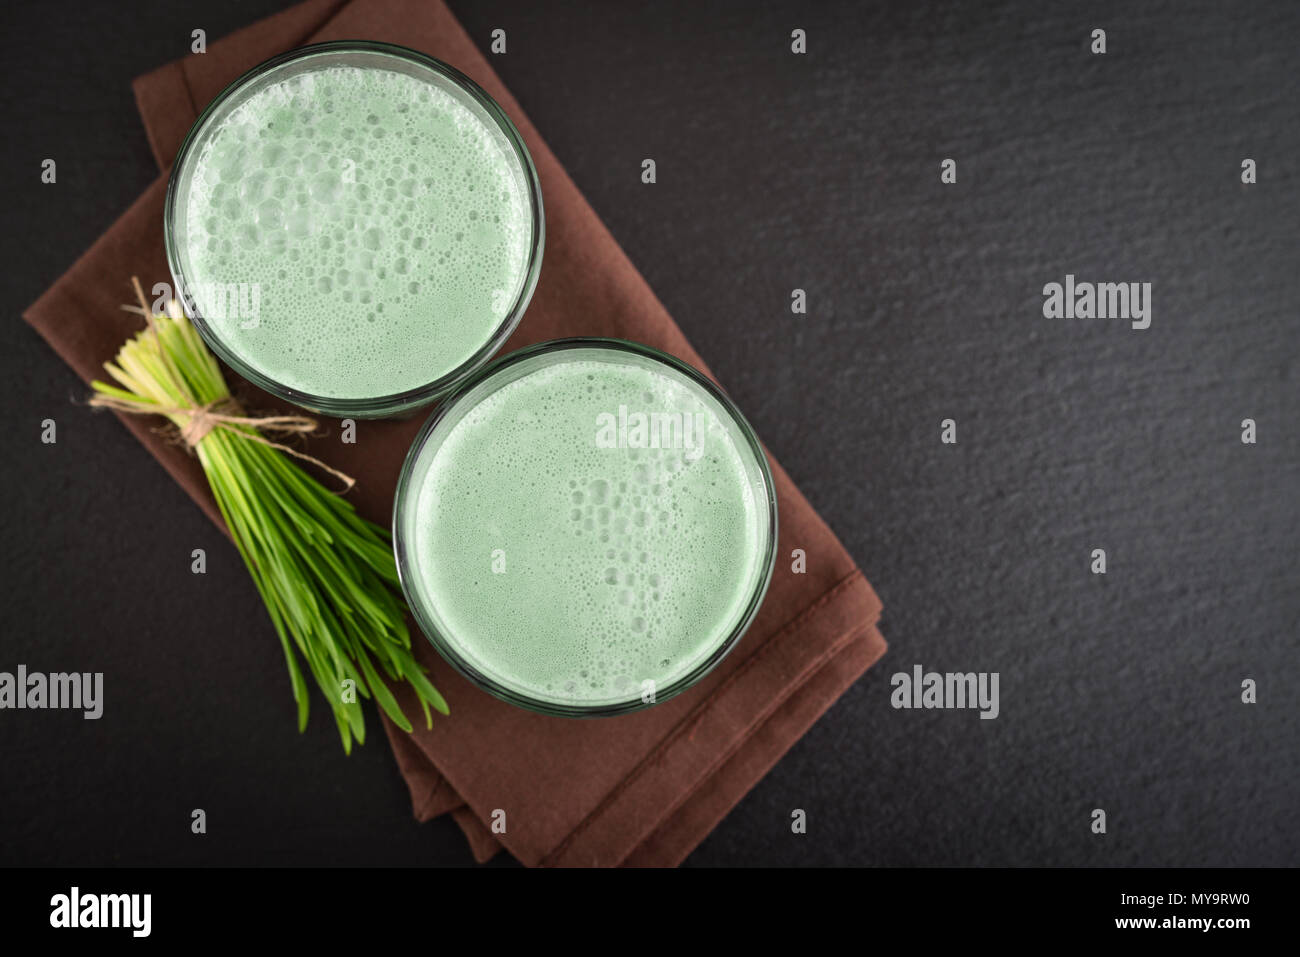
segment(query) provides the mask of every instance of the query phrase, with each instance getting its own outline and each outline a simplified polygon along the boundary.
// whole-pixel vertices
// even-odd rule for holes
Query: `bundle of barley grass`
[[[127,412],[166,415],[198,457],[230,533],[266,605],[283,648],[298,709],[300,731],[305,728],[309,709],[308,692],[297,655],[301,656],[333,711],[345,751],[350,752],[353,738],[364,744],[365,728],[359,697],[372,697],[395,724],[410,732],[411,725],[378,672],[409,682],[431,727],[430,706],[447,715],[447,705],[414,658],[389,535],[384,529],[356,515],[351,503],[324,487],[288,456],[301,454],[266,437],[266,432],[304,431],[316,427],[312,419],[300,416],[249,417],[234,403],[217,362],[183,312],[173,303],[169,314],[153,315],[146,307],[147,328],[127,342],[105,369],[117,385],[94,381],[94,404]]]

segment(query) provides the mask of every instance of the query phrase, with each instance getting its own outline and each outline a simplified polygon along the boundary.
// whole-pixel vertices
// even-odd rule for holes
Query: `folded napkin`
[[[464,830],[477,858],[484,861],[503,846],[526,865],[674,865],[680,862],[849,685],[885,652],[877,627],[881,603],[848,554],[774,460],[780,517],[778,562],[763,608],[747,634],[714,672],[689,691],[645,711],[615,718],[576,720],[542,716],[507,705],[468,684],[422,640],[416,652],[451,705],[451,715],[407,735],[383,720],[420,821],[450,812]],[[541,180],[547,222],[545,259],[535,295],[521,325],[503,351],[561,336],[596,335],[638,340],[708,370],[449,10],[438,0],[310,0],[213,43],[206,52],[166,66],[136,80],[135,91],[152,149],[165,171],[201,108],[238,74],[277,53],[312,41],[364,39],[404,44],[448,62],[482,85],[514,120],[531,152]],[[147,288],[170,280],[162,247],[164,174],[24,316],[84,379],[90,380],[140,324],[117,306],[128,299],[127,278],[138,274]],[[307,451],[360,480],[350,495],[362,514],[386,525],[402,460],[421,423],[418,415],[409,421],[359,421],[356,444],[342,445],[335,434],[312,438]],[[221,521],[205,479],[194,459],[153,432],[156,421],[125,415],[123,422],[218,525]],[[272,411],[283,405],[258,391],[252,404]],[[791,551],[806,552],[806,572],[792,571]],[[414,714],[414,699],[403,686],[395,689],[404,708]],[[227,373],[236,392],[248,396],[252,387]]]

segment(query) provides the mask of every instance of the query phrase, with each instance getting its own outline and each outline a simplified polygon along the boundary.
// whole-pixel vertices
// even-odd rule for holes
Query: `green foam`
[[[413,513],[407,532],[415,566],[409,583],[432,610],[440,633],[472,668],[509,690],[539,702],[578,706],[603,706],[638,699],[648,679],[661,691],[709,659],[743,619],[757,583],[764,580],[769,517],[759,464],[734,419],[698,384],[659,362],[612,360],[607,351],[571,350],[535,367],[484,398],[451,427],[437,447],[426,444],[412,468]],[[704,425],[691,448],[679,439],[676,448],[599,447],[599,425],[618,418],[621,405],[629,415],[657,413]]]
[[[513,306],[526,277],[533,228],[527,175],[511,145],[478,105],[450,84],[387,69],[332,65],[271,81],[238,105],[198,144],[184,209],[180,246],[184,274],[199,311],[235,357],[283,386],[318,396],[347,399],[386,396],[421,387],[459,368],[487,343]],[[258,291],[255,320],[222,304],[223,284],[247,284]]]

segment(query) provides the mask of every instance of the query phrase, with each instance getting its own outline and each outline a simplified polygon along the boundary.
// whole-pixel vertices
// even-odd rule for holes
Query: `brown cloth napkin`
[[[675,865],[682,860],[853,681],[883,654],[886,645],[876,628],[881,603],[850,557],[777,463],[772,461],[780,510],[778,562],[761,614],[732,654],[696,688],[646,711],[616,718],[577,720],[541,716],[509,706],[469,685],[420,640],[416,652],[451,705],[451,716],[408,735],[384,722],[420,821],[449,812],[464,829],[477,858],[484,861],[503,846],[527,865]],[[705,366],[446,6],[429,0],[308,0],[135,81],[136,96],[159,167],[167,169],[199,110],[237,75],[270,56],[303,43],[341,38],[399,42],[451,63],[484,87],[516,122],[535,160],[546,205],[547,237],[540,282],[525,318],[504,351],[551,338],[584,334],[627,338],[655,346],[705,370]],[[84,379],[90,380],[140,324],[117,306],[128,299],[127,278],[138,274],[147,286],[170,281],[162,246],[163,176],[24,316]],[[312,439],[308,451],[360,479],[351,496],[363,515],[386,525],[401,462],[422,420],[359,422],[356,444],[342,445],[334,432]],[[127,415],[122,421],[217,523],[221,523],[202,472],[192,457],[151,431],[157,422]],[[791,550],[806,552],[806,573],[792,571]],[[279,408],[270,397],[257,392],[256,408]],[[402,705],[415,714],[410,693],[397,688]],[[232,386],[246,395],[252,388],[231,376]]]

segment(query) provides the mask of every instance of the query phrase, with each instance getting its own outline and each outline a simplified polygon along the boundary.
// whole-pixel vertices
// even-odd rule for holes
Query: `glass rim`
[[[545,341],[512,352],[479,369],[442,402],[422,426],[406,455],[398,479],[393,505],[392,540],[399,580],[417,625],[444,660],[476,686],[502,700],[534,712],[561,717],[605,717],[635,712],[667,700],[697,684],[727,656],[747,631],[761,607],[774,571],[777,551],[778,511],[774,482],[767,456],[757,435],[733,401],[714,382],[686,362],[653,347],[623,339],[604,337],[572,337]],[[413,557],[408,553],[401,529],[408,510],[413,470],[429,440],[454,409],[478,386],[517,364],[539,356],[577,349],[598,349],[633,354],[665,364],[705,390],[733,420],[757,464],[767,507],[766,541],[756,581],[739,618],[724,640],[689,672],[662,689],[656,688],[653,702],[645,702],[638,696],[625,701],[596,705],[578,705],[542,700],[512,689],[486,675],[452,647],[420,600],[422,594],[414,584]]]
[[[186,135],[172,165],[164,201],[164,245],[175,293],[207,345],[233,370],[258,387],[296,405],[325,414],[366,418],[381,417],[412,410],[452,391],[462,381],[484,366],[517,328],[531,300],[538,281],[544,249],[545,219],[540,181],[530,153],[517,128],[497,102],[468,76],[441,60],[400,45],[374,41],[344,40],[305,45],[265,60],[226,85],[199,114]],[[401,60],[436,72],[464,92],[493,120],[512,148],[526,180],[531,216],[532,235],[523,282],[515,301],[486,342],[464,362],[433,381],[402,392],[372,397],[348,398],[320,396],[284,385],[252,366],[228,347],[202,316],[189,295],[174,226],[180,178],[195,147],[215,112],[241,89],[267,73],[295,61],[325,54],[373,53]]]

